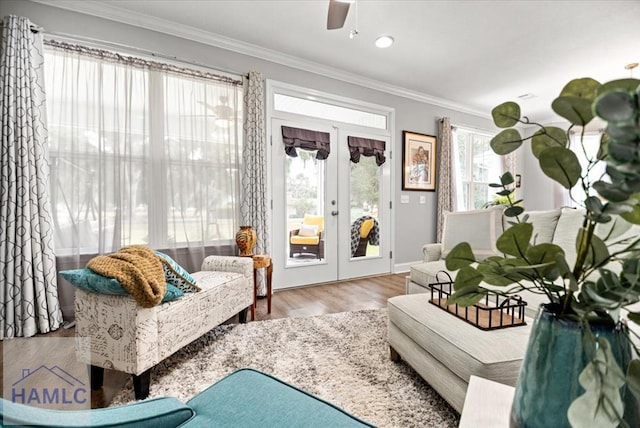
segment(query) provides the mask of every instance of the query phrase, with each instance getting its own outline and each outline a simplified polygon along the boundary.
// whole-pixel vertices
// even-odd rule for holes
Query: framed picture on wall
[[[436,175],[436,166],[437,140],[435,136],[428,135],[407,131],[403,131],[403,151],[402,170],[403,174],[402,185],[402,190],[435,191]]]

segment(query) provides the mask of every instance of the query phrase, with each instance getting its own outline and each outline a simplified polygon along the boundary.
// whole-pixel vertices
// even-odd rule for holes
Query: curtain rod
[[[493,132],[486,128],[482,128],[476,125],[470,125],[458,122],[453,120],[449,117],[450,120],[452,124],[452,126],[457,125],[457,126],[466,128],[479,130],[482,131]],[[438,123],[439,122],[446,118],[444,117],[441,117],[437,118]]]
[[[43,28],[35,24],[31,23],[29,27],[32,32],[35,33],[43,32],[44,30]],[[0,19],[0,26],[3,26],[4,24],[4,20],[2,19]]]
[[[161,58],[167,60],[176,61],[185,64],[202,68],[211,69],[215,70],[221,73],[230,74],[226,77],[237,78],[248,77],[248,73],[242,73],[232,70],[219,67],[215,67],[190,60],[183,59],[179,57],[162,54],[155,52],[128,45],[105,41],[92,38],[59,32],[44,31],[45,29],[31,22],[30,27],[31,31],[35,33],[43,33],[43,36],[59,37],[74,43],[81,42],[94,44],[95,46],[100,48],[123,49],[127,50],[133,53],[146,55],[157,58]],[[4,20],[0,19],[0,25],[4,25]]]
[[[488,134],[492,135],[496,132],[486,128],[482,128],[477,126],[451,121],[451,127],[453,128],[457,127],[462,128],[474,130]],[[442,117],[438,119],[438,121],[442,121]]]
[[[155,58],[179,62],[179,63],[215,71],[227,75],[226,77],[237,79],[241,79],[248,76],[248,73],[240,73],[236,71],[204,64],[195,61],[183,59],[179,57],[167,55],[128,45],[105,41],[92,38],[59,32],[51,32],[40,29],[44,36],[60,38],[72,43],[82,42],[91,44],[98,48],[106,48],[124,50],[132,54],[146,55]]]

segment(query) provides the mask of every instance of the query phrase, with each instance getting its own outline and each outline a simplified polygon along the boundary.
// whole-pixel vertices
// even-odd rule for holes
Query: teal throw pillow
[[[59,274],[73,285],[88,292],[113,295],[128,295],[128,293],[115,278],[111,278],[100,275],[87,268],[62,271]],[[171,284],[167,283],[167,290],[162,300],[163,303],[178,299],[184,295],[183,291]]]
[[[169,256],[159,251],[154,252],[160,257],[165,275],[165,279],[168,284],[174,285],[184,292],[196,292],[201,290],[196,281],[189,273]]]
[[[102,276],[87,268],[63,271],[59,272],[65,279],[75,286],[86,291],[95,293],[115,295],[128,295],[127,291],[124,289],[116,279]]]
[[[177,299],[184,296],[184,292],[180,289],[172,284],[168,283],[166,285],[167,290],[165,295],[162,300],[163,303],[169,302]]]

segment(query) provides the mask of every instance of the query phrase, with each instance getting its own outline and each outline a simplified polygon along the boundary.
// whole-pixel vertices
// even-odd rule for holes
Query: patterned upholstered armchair
[[[324,240],[323,236],[324,228],[324,216],[309,215],[305,214],[303,221],[299,228],[290,231],[290,236],[289,240],[290,248],[289,255],[292,259],[295,254],[309,253],[315,255],[317,259],[324,259]]]

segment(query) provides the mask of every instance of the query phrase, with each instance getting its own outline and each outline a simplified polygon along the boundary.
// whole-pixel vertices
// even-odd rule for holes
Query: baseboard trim
[[[421,262],[419,261],[412,261],[412,262],[396,264],[394,266],[394,273],[405,273],[410,271],[410,266]]]

